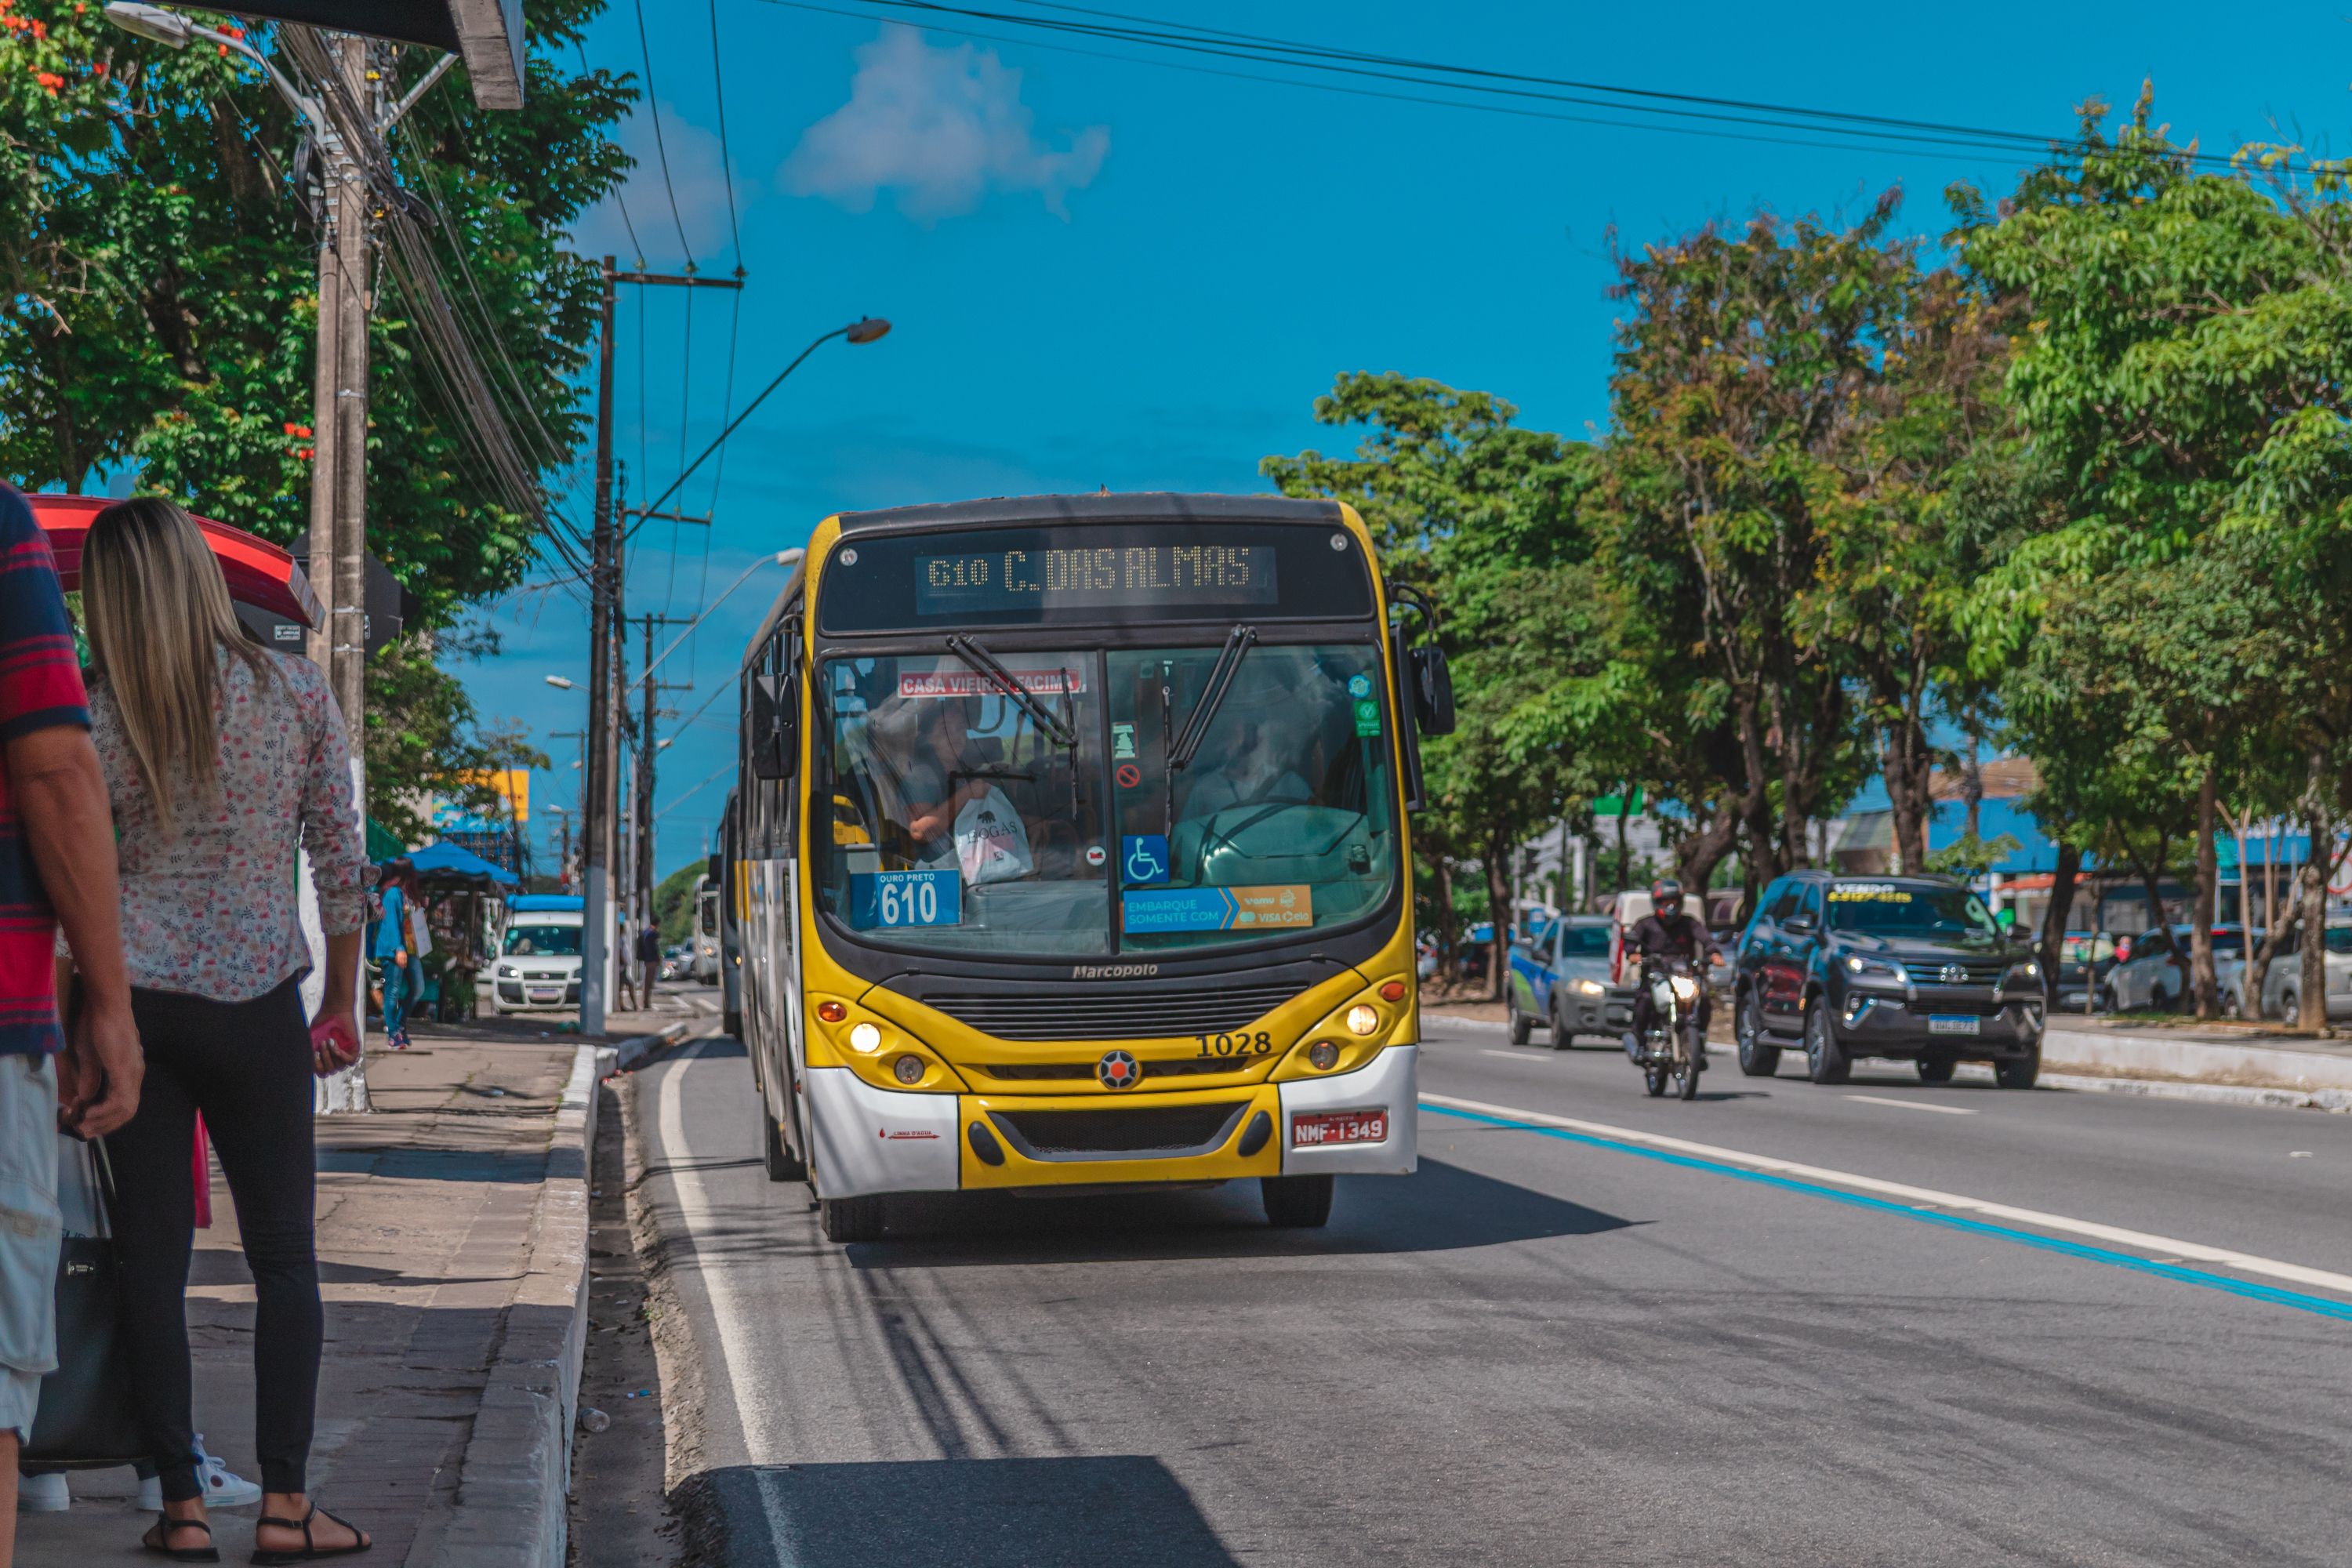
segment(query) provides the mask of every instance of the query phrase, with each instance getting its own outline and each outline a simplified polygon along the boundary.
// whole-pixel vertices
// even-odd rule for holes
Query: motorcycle
[[[1650,1001],[1650,1026],[1634,1037],[1629,1055],[1643,1068],[1648,1095],[1662,1098],[1671,1083],[1683,1101],[1695,1099],[1704,1050],[1704,1037],[1697,1018],[1701,984],[1688,962],[1678,957],[1650,955],[1643,957],[1636,985],[1646,989]]]

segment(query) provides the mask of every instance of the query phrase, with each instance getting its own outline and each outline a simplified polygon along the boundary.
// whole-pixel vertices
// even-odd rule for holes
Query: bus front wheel
[[[769,1113],[762,1099],[755,1100],[757,1113],[764,1130],[763,1145],[763,1165],[768,1179],[775,1184],[806,1180],[807,1173],[804,1163],[785,1143],[781,1126]]]
[[[826,1239],[840,1244],[877,1241],[883,1236],[885,1218],[884,1199],[877,1194],[841,1199],[821,1200],[821,1222]]]
[[[1280,1228],[1319,1228],[1327,1224],[1332,1201],[1335,1178],[1329,1174],[1260,1178],[1263,1205],[1270,1226]]]

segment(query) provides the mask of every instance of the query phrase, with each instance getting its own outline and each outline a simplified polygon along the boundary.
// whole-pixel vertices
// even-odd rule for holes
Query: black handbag
[[[44,1377],[30,1440],[22,1449],[19,1464],[56,1468],[101,1468],[130,1465],[151,1458],[121,1322],[119,1265],[110,1236],[68,1236],[61,1243],[56,1286],[58,1368]],[[113,1188],[101,1142],[89,1146],[106,1210],[112,1209]]]

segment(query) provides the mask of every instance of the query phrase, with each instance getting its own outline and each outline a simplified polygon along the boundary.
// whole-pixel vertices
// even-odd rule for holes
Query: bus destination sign
[[[1200,542],[1034,550],[1013,549],[978,553],[916,557],[916,610],[925,616],[1070,607],[1265,605],[1277,603],[1276,552],[1273,545]]]

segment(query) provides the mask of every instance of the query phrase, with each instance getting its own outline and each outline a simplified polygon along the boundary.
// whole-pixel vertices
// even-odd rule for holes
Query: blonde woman
[[[107,508],[92,521],[81,558],[92,727],[120,838],[121,924],[146,1068],[137,1115],[108,1142],[120,1196],[116,1230],[127,1336],[164,1506],[142,1544],[176,1561],[217,1562],[192,1458],[190,1361],[184,1305],[193,1233],[192,1128],[200,1110],[228,1182],[257,1297],[254,1353],[262,1502],[253,1562],[281,1565],[366,1550],[368,1536],[309,1502],[306,1476],[324,1326],[315,1258],[311,1076],[349,1065],[362,1038],[354,1015],[365,866],[345,729],[316,667],[249,642],[235,616],[221,572],[193,521],[169,500],[139,498]],[[298,849],[308,849],[329,948],[324,1007],[314,1029],[299,992],[311,962],[298,914]]]

